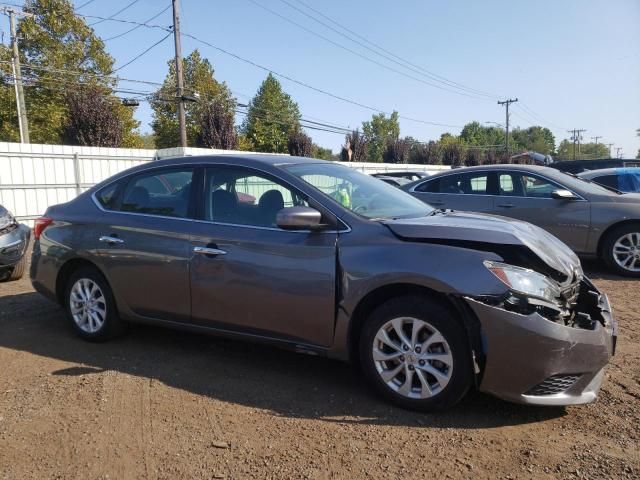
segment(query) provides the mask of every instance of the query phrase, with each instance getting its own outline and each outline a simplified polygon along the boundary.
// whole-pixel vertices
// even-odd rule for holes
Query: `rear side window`
[[[614,175],[604,175],[606,176],[601,176],[593,178],[592,181],[593,181],[599,184],[607,186],[612,188],[617,189],[619,188],[618,183],[618,176]]]
[[[101,190],[96,194],[96,198],[100,204],[104,209],[110,210],[114,209],[117,198],[117,195],[120,184],[116,182],[109,185]]]
[[[120,211],[181,218],[188,217],[194,169],[173,169],[171,170],[159,170],[134,176],[128,183],[122,196]]]
[[[430,180],[419,185],[415,188],[415,191],[421,192],[436,193],[440,193],[440,178],[436,178],[431,180]]]

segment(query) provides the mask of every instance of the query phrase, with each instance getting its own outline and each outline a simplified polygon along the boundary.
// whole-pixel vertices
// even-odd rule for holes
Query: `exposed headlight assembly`
[[[512,291],[518,293],[531,297],[545,300],[551,303],[555,303],[561,292],[557,284],[545,276],[532,270],[498,262],[490,261],[485,261],[484,264],[492,273]]]

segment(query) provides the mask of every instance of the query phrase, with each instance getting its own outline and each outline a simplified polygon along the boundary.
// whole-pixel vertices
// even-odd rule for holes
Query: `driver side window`
[[[205,220],[220,223],[261,227],[277,228],[276,219],[277,213],[285,207],[298,206],[308,206],[307,200],[280,181],[273,178],[268,175],[242,168],[226,167],[211,167],[206,169],[206,179],[204,199],[205,203],[204,214]]]

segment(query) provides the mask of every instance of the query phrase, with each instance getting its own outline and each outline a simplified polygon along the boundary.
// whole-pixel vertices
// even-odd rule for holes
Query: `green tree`
[[[372,116],[372,120],[362,123],[363,133],[368,143],[368,162],[383,162],[384,153],[389,142],[397,140],[400,134],[399,118],[398,113],[395,111],[388,117],[383,113]]]
[[[512,136],[515,143],[522,149],[530,151],[534,151],[546,155],[551,155],[555,150],[555,138],[551,131],[547,128],[539,126],[532,126],[526,129],[516,129],[512,132]]]
[[[503,129],[493,126],[482,126],[479,122],[475,121],[465,125],[459,137],[466,145],[475,146],[492,146],[504,144],[505,132]]]
[[[579,149],[576,145],[576,150],[575,159],[579,160],[586,159],[599,159],[608,158],[609,154],[607,147],[603,144],[587,143],[585,144],[580,144]],[[561,160],[570,160],[574,159],[573,152],[574,147],[573,142],[565,138],[560,144],[556,155],[556,159]]]
[[[242,131],[256,152],[288,153],[288,139],[293,132],[300,130],[300,113],[297,104],[283,90],[281,85],[275,77],[270,73],[259,88],[254,98],[250,101],[247,116],[242,126]]]
[[[316,158],[331,161],[329,160],[333,160],[333,154],[331,149],[329,148],[324,148],[316,144],[313,144],[313,152],[312,157]]]
[[[186,125],[188,144],[192,146],[210,147],[202,131],[202,125],[226,125],[226,120],[230,115],[235,118],[234,113],[237,104],[226,83],[217,81],[214,76],[214,69],[208,59],[202,57],[197,49],[183,59],[183,70],[185,86],[185,96],[198,100],[185,102]],[[175,59],[168,61],[168,71],[162,86],[154,95],[151,104],[153,111],[152,129],[156,138],[156,148],[168,148],[180,146],[180,136],[176,97]],[[217,105],[212,109],[211,104]]]
[[[114,60],[106,51],[104,43],[86,23],[84,19],[76,15],[72,4],[67,0],[27,0],[23,8],[34,16],[19,18],[17,31],[20,39],[20,50],[25,88],[25,100],[29,123],[31,141],[35,143],[61,143],[69,115],[66,93],[88,85],[99,88],[118,122],[121,133],[120,146],[137,146],[141,143],[137,132],[138,122],[134,120],[132,110],[116,101],[113,92],[115,81],[112,76]],[[3,87],[0,97],[0,138],[12,141],[19,139],[13,89]],[[11,56],[4,46],[0,51],[0,59],[7,60]],[[2,62],[0,69],[4,74],[10,74],[10,67]]]

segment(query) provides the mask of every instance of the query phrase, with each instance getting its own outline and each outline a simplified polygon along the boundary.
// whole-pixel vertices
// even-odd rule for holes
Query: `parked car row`
[[[437,208],[479,212],[504,216],[526,221],[543,228],[561,240],[580,256],[600,257],[614,271],[622,275],[640,277],[640,195],[636,193],[623,194],[617,189],[587,181],[548,167],[524,165],[489,165],[446,171],[401,187],[424,202]]]
[[[428,410],[447,408],[459,401],[471,387],[520,404],[565,405],[593,402],[603,379],[604,367],[615,352],[617,327],[607,298],[584,275],[576,254],[550,233],[520,219],[435,208],[414,198],[420,197],[443,207],[466,195],[475,196],[483,211],[545,208],[550,213],[549,205],[528,207],[525,199],[567,203],[566,223],[596,234],[589,216],[601,217],[599,226],[607,223],[599,205],[605,198],[623,209],[629,206],[622,196],[573,178],[574,183],[561,182],[546,171],[471,169],[418,180],[408,189],[415,196],[340,164],[290,156],[232,155],[160,160],[115,175],[65,204],[50,207],[35,225],[30,276],[35,289],[63,306],[71,325],[81,337],[90,341],[106,341],[126,330],[127,322],[141,322],[279,345],[294,350],[358,363],[367,381],[383,397],[405,408]],[[594,240],[587,234],[581,243],[579,235],[567,236],[589,252]],[[474,205],[451,203],[450,206],[474,208]]]

